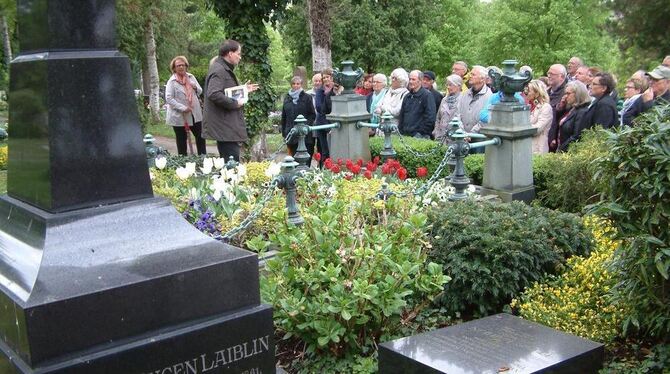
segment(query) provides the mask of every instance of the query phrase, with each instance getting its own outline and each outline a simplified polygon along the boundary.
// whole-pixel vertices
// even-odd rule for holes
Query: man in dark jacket
[[[629,110],[624,114],[623,123],[628,126],[632,125],[634,118],[647,111],[656,105],[663,104],[670,104],[670,67],[660,65],[646,75],[649,79],[650,86],[631,106]]]
[[[423,73],[417,69],[409,73],[408,93],[403,100],[398,120],[398,127],[401,134],[416,137],[430,139],[435,123],[436,115],[435,102],[433,97],[429,91],[422,87],[422,79]]]
[[[608,73],[599,73],[593,78],[590,89],[591,96],[595,98],[579,125],[580,131],[591,128],[596,125],[600,125],[604,128],[610,128],[618,125],[618,113],[614,99],[611,94],[615,87],[615,83],[613,77]]]
[[[216,140],[220,157],[227,159],[231,156],[238,162],[240,157],[240,143],[249,140],[247,133],[243,110],[243,106],[246,100],[238,98],[233,98],[226,95],[225,89],[240,86],[233,70],[240,62],[242,54],[242,46],[235,40],[225,40],[220,47],[219,56],[210,66],[205,82],[205,91],[203,121],[203,138]],[[252,92],[258,89],[258,85],[246,83],[246,91]]]
[[[435,82],[436,78],[435,73],[431,71],[423,71],[422,86],[431,93],[435,101],[436,114],[440,106],[442,100],[444,96],[438,91],[434,87]]]
[[[289,133],[295,124],[295,120],[300,114],[307,120],[306,124],[309,126],[313,125],[316,115],[311,96],[302,90],[302,77],[296,76],[291,79],[291,89],[287,94],[284,100],[280,125],[283,138],[286,139]],[[310,157],[307,166],[311,166],[311,159],[314,149],[314,138],[310,131],[305,137],[305,144]],[[289,155],[293,156],[297,150],[299,136],[291,136],[287,143]]]
[[[549,150],[551,152],[555,152],[558,144],[558,122],[559,120],[565,112],[565,105],[561,100],[564,95],[565,87],[568,81],[567,76],[567,69],[561,64],[553,64],[548,70],[547,74],[549,81],[549,87],[548,92],[550,104],[553,112],[553,120],[548,134]]]
[[[332,104],[331,97],[335,95],[335,88],[332,76],[334,71],[330,68],[325,68],[321,73],[322,84],[317,89],[315,86],[315,95],[314,99],[316,115],[315,125],[322,125],[328,123],[326,115],[331,113],[332,109]],[[329,151],[328,134],[329,130],[317,130],[315,134],[317,149],[321,156],[319,163],[319,167],[323,167],[325,160],[330,157]]]

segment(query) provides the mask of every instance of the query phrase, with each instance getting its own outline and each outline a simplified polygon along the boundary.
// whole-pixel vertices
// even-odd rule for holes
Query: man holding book
[[[248,141],[248,136],[244,116],[243,106],[246,102],[248,93],[258,90],[258,85],[247,83],[241,87],[234,73],[234,68],[239,64],[242,54],[242,46],[235,40],[225,40],[220,47],[219,55],[210,66],[205,83],[205,91],[203,121],[203,137],[207,139],[213,139],[217,141],[217,148],[220,156],[227,160],[231,155],[239,163],[240,155],[240,143]]]

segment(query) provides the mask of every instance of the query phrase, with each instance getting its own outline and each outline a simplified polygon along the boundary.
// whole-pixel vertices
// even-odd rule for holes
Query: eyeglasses
[[[176,64],[175,67],[185,67],[188,65],[184,64]]]
[[[592,81],[591,86],[605,86],[605,85],[598,83],[593,82]]]
[[[547,76],[555,76],[560,75],[560,73],[550,72],[546,73],[549,75]]]

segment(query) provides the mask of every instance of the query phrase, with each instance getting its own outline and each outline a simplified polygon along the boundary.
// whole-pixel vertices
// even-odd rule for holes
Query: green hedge
[[[399,136],[395,135],[392,138],[394,148],[397,153],[397,160],[407,169],[409,178],[416,178],[416,171],[418,167],[427,167],[429,175],[433,175],[444,156],[446,152],[446,146],[432,140],[420,139],[404,136],[401,143]],[[370,148],[372,157],[379,156],[383,148],[383,136],[370,137]],[[442,173],[446,178],[448,169]],[[411,148],[411,151],[406,148],[405,144]]]
[[[443,264],[444,273],[453,279],[446,287],[441,303],[451,313],[461,312],[469,315],[480,316],[501,311],[502,307],[525,288],[542,279],[545,274],[556,274],[562,272],[565,259],[573,255],[587,255],[593,246],[593,234],[585,228],[580,217],[540,207],[533,207],[520,202],[506,203],[463,201],[444,204],[430,211],[428,220],[432,226],[430,234],[432,249],[429,260]]]
[[[603,130],[585,130],[580,141],[573,144],[568,153],[533,155],[533,175],[537,198],[535,203],[548,208],[556,209],[566,212],[581,213],[584,207],[597,201],[599,192],[602,188],[601,182],[593,178],[596,170],[593,160],[606,154],[608,149],[605,143],[606,134]],[[427,153],[438,147],[442,149],[429,157],[417,157],[409,151],[394,136],[393,143],[397,153],[397,157],[401,164],[406,166],[410,174],[414,178],[417,166],[426,166],[431,175],[441,161],[446,147],[441,145],[434,141],[404,137],[405,143],[412,146],[416,153]],[[483,181],[484,167],[484,154],[474,154],[466,157],[464,162],[466,171],[472,184],[481,185]],[[383,137],[371,138],[370,145],[373,157],[379,154],[383,147]]]

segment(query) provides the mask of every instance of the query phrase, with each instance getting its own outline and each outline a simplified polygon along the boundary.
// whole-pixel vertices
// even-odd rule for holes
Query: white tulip
[[[214,167],[214,163],[212,158],[205,157],[203,160],[203,168],[212,170],[211,169]]]
[[[273,178],[281,172],[281,167],[280,163],[278,163],[272,162],[269,166],[267,170],[265,171],[265,175],[269,177],[269,178]]]
[[[185,166],[185,168],[189,171],[190,175],[192,175],[196,173],[196,163],[194,162],[187,162]]]
[[[223,158],[219,157],[213,159],[214,166],[216,169],[220,169],[224,167],[226,162],[227,161]]]
[[[211,173],[212,171],[213,165],[211,164],[209,165],[205,164],[204,166],[200,168],[203,174],[207,175]]]
[[[184,180],[188,179],[191,175],[192,174],[189,170],[184,167],[178,167],[175,171],[179,179]]]
[[[167,159],[164,157],[160,157],[155,159],[155,167],[161,170],[165,168],[167,164]]]

